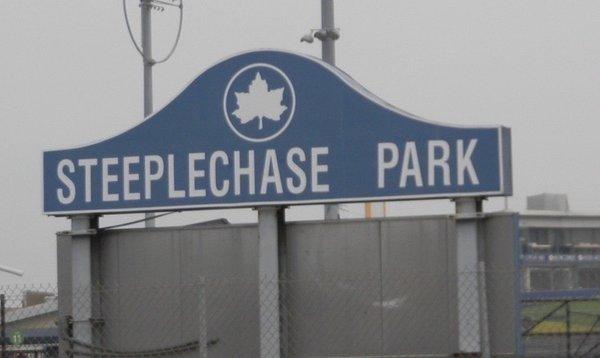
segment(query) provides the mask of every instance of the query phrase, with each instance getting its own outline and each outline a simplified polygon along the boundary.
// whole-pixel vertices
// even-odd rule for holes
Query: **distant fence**
[[[260,346],[258,327],[258,282],[249,278],[211,279],[196,284],[178,285],[169,284],[134,287],[81,288],[75,291],[73,308],[77,310],[84,303],[77,299],[92,291],[94,299],[102,302],[102,310],[96,311],[90,324],[93,334],[92,344],[74,338],[72,316],[59,316],[57,291],[55,285],[35,286],[0,286],[0,350],[2,358],[33,357],[58,357],[59,341],[63,344],[67,356],[125,357],[196,356],[203,350],[207,357],[259,357]],[[449,353],[457,336],[448,335],[456,323],[456,314],[470,307],[458,307],[458,312],[444,305],[445,300],[421,288],[441,285],[446,276],[415,272],[389,275],[384,283],[371,277],[324,277],[307,280],[283,280],[276,286],[273,281],[260,282],[263,292],[278,289],[281,296],[280,312],[281,342],[286,357],[376,356],[384,349],[393,357],[427,356],[432,357],[449,356],[441,351],[426,350],[430,347],[445,347]],[[521,316],[523,353],[525,357],[600,357],[600,288],[562,291],[523,292]],[[498,297],[488,295],[488,306],[495,306],[502,300]],[[501,281],[508,273],[487,272]],[[492,314],[487,326],[494,327]]]
[[[523,317],[523,337],[525,354],[529,357],[600,357],[600,289],[580,289],[578,290],[552,291],[545,291],[524,293],[522,313]]]
[[[0,358],[40,357],[58,357],[59,334],[57,324],[57,313],[58,305],[57,290],[55,285],[17,285],[13,286],[0,286]]]
[[[0,290],[5,299],[3,349],[3,358],[30,357],[56,357],[59,345],[64,356],[122,357],[155,357],[164,356],[193,357],[259,357],[263,341],[263,356],[278,356],[275,351],[265,353],[264,344],[274,337],[260,335],[260,325],[279,333],[281,357],[447,357],[458,353],[458,316],[477,317],[467,313],[475,307],[458,307],[455,290],[448,282],[448,273],[414,272],[386,272],[356,277],[345,275],[332,275],[304,279],[258,280],[245,278],[214,279],[206,278],[190,284],[135,285],[73,289],[71,314],[60,315],[56,287],[22,286],[3,286]],[[489,329],[489,336],[482,341],[483,348],[496,356],[514,356],[515,352],[506,351],[499,339],[513,344],[515,340],[514,327],[510,320],[502,321],[512,326],[500,326],[498,320],[507,316],[502,309],[507,298],[488,293],[487,321],[476,323]],[[260,316],[259,289],[263,296],[279,295],[279,317]],[[473,283],[461,295],[478,295],[476,283],[481,281],[481,272],[464,272],[461,281]],[[512,280],[515,272],[488,272],[488,285],[495,286],[493,280]],[[93,318],[85,322],[74,319],[78,312],[89,309],[91,303]],[[86,328],[92,339],[81,339]],[[476,322],[461,322],[468,326]],[[508,298],[515,293],[505,292]],[[455,274],[451,281],[459,279]]]

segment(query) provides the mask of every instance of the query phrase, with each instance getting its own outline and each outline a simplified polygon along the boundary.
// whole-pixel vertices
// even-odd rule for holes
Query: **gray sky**
[[[455,124],[500,124],[512,127],[515,196],[509,200],[511,209],[522,209],[526,195],[542,192],[568,192],[572,209],[600,212],[600,166],[598,137],[600,108],[600,3],[596,0],[504,0],[445,1],[403,0],[336,0],[336,24],[343,34],[337,45],[337,65],[378,96],[404,110],[432,120]],[[90,1],[5,0],[0,11],[0,167],[0,263],[25,269],[26,277],[19,279],[0,273],[0,283],[55,281],[56,250],[54,232],[68,228],[67,219],[46,218],[41,214],[42,150],[71,147],[109,137],[142,121],[141,60],[130,43],[123,20],[120,0]],[[155,108],[160,108],[181,90],[186,83],[220,58],[248,49],[270,47],[320,55],[320,44],[300,44],[299,39],[308,29],[320,26],[319,0],[265,0],[261,1],[185,0],[184,27],[180,45],[171,61],[155,68]],[[256,220],[251,210],[187,212],[160,220],[159,225],[178,224],[225,216],[236,222]],[[391,203],[389,211],[395,215],[451,212],[452,206],[448,201]],[[154,19],[156,56],[167,51],[174,36],[176,18],[167,13]],[[319,219],[321,211],[312,207],[296,207],[289,212],[292,219]],[[361,205],[347,205],[342,213],[346,218],[362,215]],[[123,222],[140,216],[114,216],[101,219],[103,225]],[[129,0],[135,29],[139,28],[137,0]],[[501,209],[503,199],[491,199],[486,205],[487,210]]]

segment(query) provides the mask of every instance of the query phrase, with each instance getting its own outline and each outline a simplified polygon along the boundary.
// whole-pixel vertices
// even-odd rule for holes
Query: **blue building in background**
[[[600,288],[600,214],[572,212],[569,208],[567,196],[563,194],[542,194],[528,197],[527,210],[520,215],[520,235],[522,249],[523,287],[526,292],[536,291],[565,290]]]

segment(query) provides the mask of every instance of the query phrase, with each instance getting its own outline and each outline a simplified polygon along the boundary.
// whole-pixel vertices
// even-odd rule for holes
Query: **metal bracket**
[[[340,37],[340,29],[338,28],[333,28],[331,29],[319,29],[315,30],[314,37],[322,41],[324,41],[328,39],[330,39],[334,41],[339,39]]]
[[[318,39],[321,41],[331,40],[334,41],[340,39],[340,28],[334,28],[326,29],[320,28],[322,29],[312,29],[299,40],[302,42],[312,43],[314,40],[314,38]]]
[[[482,202],[488,199],[485,197],[472,197],[476,201],[476,205],[475,212],[457,213],[454,214],[454,218],[457,220],[478,220],[486,217],[486,213],[483,210],[482,206]],[[463,198],[456,198],[451,200],[458,205],[458,201]]]
[[[482,219],[486,217],[486,214],[484,213],[479,212],[477,213],[470,213],[458,214],[454,214],[454,218],[457,220],[477,220]]]
[[[85,229],[87,230],[71,231],[61,231],[56,234],[59,235],[64,235],[73,237],[88,236],[94,236],[98,233],[97,229]]]
[[[286,209],[290,206],[286,205],[279,206],[277,205],[273,205],[271,206],[264,206],[258,207],[260,206],[252,207],[253,212],[254,211],[256,211],[262,208],[271,208],[279,210],[280,209]]]

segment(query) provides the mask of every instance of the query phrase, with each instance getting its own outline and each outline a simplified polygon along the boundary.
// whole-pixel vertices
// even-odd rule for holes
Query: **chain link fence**
[[[260,281],[249,278],[204,278],[190,283],[143,285],[109,285],[94,288],[84,287],[69,289],[71,295],[60,300],[56,286],[0,286],[2,302],[0,331],[3,357],[57,357],[60,351],[65,356],[126,357],[192,356],[209,357],[469,357],[476,351],[482,356],[504,357],[522,355],[515,343],[522,339],[525,357],[600,357],[600,295],[568,296],[524,294],[519,317],[509,306],[519,292],[508,290],[504,285],[514,281],[514,272],[488,270],[484,276],[482,271],[457,274],[450,281],[447,273],[407,272],[386,272],[363,276],[329,275],[307,279],[293,278]],[[271,305],[260,305],[264,302],[279,302],[279,307]]]
[[[58,352],[59,335],[57,325],[58,299],[56,285],[30,285],[28,286],[0,286],[0,351],[2,358],[13,357],[58,357]]]
[[[523,310],[523,332],[525,351],[529,357],[600,357],[600,290],[592,289],[581,289],[583,290],[534,292],[524,295]]]

